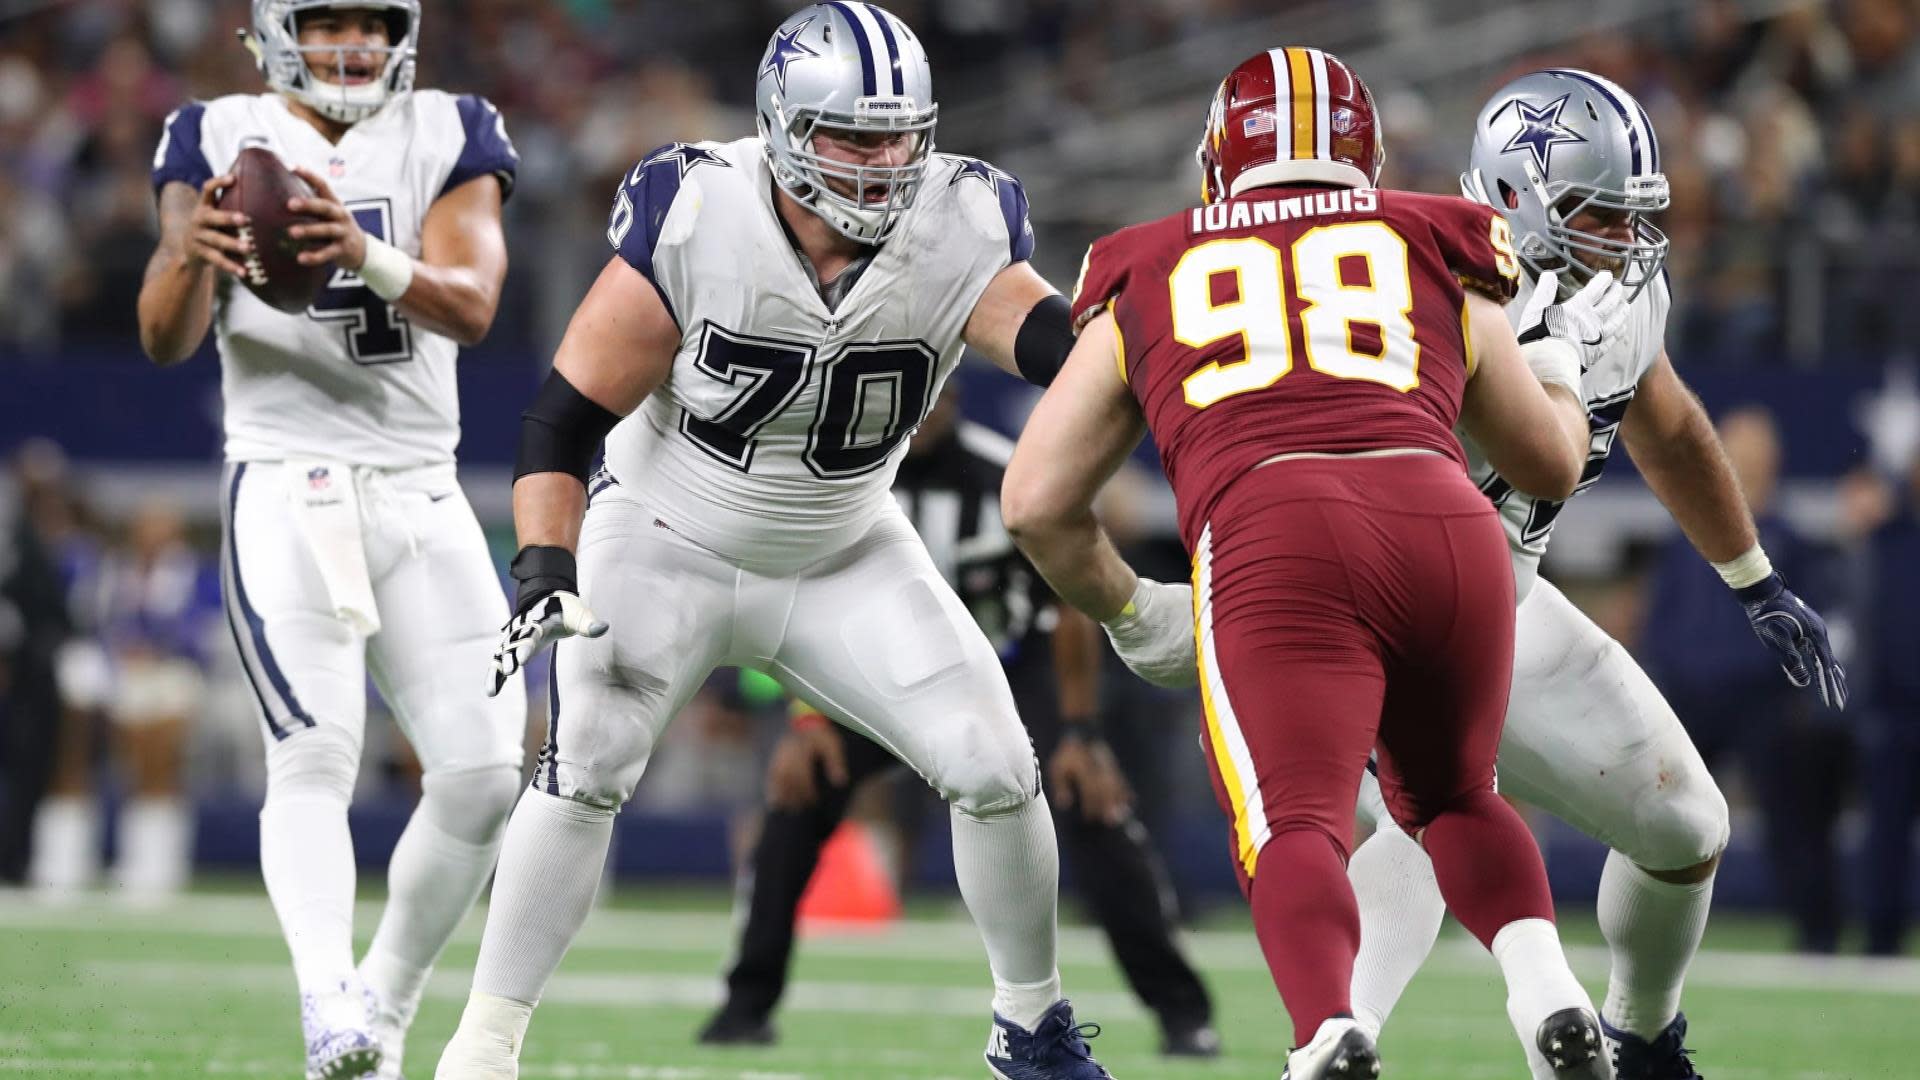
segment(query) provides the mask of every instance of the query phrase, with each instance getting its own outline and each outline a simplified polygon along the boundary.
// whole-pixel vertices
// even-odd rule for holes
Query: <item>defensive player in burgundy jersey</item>
[[[1376,189],[1383,152],[1369,91],[1343,62],[1315,49],[1263,51],[1233,70],[1217,91],[1199,150],[1205,206],[1124,230],[1092,246],[1073,302],[1080,338],[1062,373],[1029,422],[1006,476],[1002,507],[1016,539],[1062,596],[1105,624],[1119,652],[1140,674],[1165,685],[1200,684],[1205,705],[1204,743],[1261,944],[1296,1031],[1285,1075],[1297,1080],[1378,1075],[1377,1051],[1349,1012],[1348,986],[1360,925],[1344,872],[1356,786],[1377,742],[1380,782],[1396,820],[1427,847],[1449,907],[1503,964],[1515,1026],[1569,1077],[1605,1076],[1597,1018],[1559,948],[1543,866],[1526,826],[1494,792],[1493,769],[1512,665],[1514,584],[1497,516],[1468,478],[1454,425],[1467,430],[1515,485],[1552,499],[1575,485],[1589,440],[1577,394],[1581,339],[1600,339],[1624,307],[1618,288],[1604,275],[1562,305],[1554,326],[1579,325],[1572,342],[1545,335],[1522,350],[1501,309],[1521,276],[1503,218],[1463,199]],[[1146,429],[1156,438],[1194,564],[1192,588],[1138,579],[1096,527],[1090,500]]]

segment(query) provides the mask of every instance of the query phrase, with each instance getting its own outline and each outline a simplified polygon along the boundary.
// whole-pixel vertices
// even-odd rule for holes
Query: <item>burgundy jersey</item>
[[[1266,188],[1118,231],[1091,246],[1072,302],[1076,328],[1111,307],[1120,333],[1120,371],[1140,403],[1177,500],[1182,535],[1191,551],[1218,497],[1235,478],[1274,455],[1303,452],[1348,453],[1397,448],[1426,448],[1466,464],[1454,431],[1472,361],[1466,338],[1465,291],[1471,289],[1504,303],[1515,294],[1520,271],[1505,220],[1489,208],[1455,197],[1373,189]]]

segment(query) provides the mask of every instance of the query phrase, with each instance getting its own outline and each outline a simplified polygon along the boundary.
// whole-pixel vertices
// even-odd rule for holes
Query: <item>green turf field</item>
[[[987,988],[984,958],[963,916],[945,904],[917,905],[912,919],[882,933],[816,937],[804,943],[776,1049],[735,1051],[696,1048],[692,1034],[716,998],[730,921],[716,893],[632,895],[594,914],[535,1017],[521,1075],[538,1080],[837,1080],[867,1077],[982,1080]],[[157,910],[133,910],[101,898],[53,903],[0,893],[0,1075],[150,1077],[301,1076],[297,1013],[283,946],[265,899],[250,890],[198,895]],[[1920,1076],[1920,961],[1799,961],[1767,951],[1778,928],[1722,920],[1694,972],[1688,1003],[1704,1073],[1713,1080],[1848,1080]],[[1081,1017],[1107,1027],[1093,1046],[1120,1080],[1275,1080],[1291,1034],[1249,933],[1230,926],[1194,933],[1190,942],[1216,993],[1227,1056],[1214,1063],[1170,1064],[1154,1056],[1154,1026],[1124,990],[1096,933],[1075,926],[1064,933],[1062,970]],[[1396,1016],[1382,1047],[1388,1078],[1435,1080],[1524,1077],[1492,962],[1457,933],[1445,940]],[[464,1000],[481,924],[477,915],[464,926],[431,985],[408,1054],[408,1076],[426,1080]],[[1575,966],[1598,988],[1605,956],[1589,944],[1575,948]],[[1567,936],[1591,944],[1591,927],[1572,919]],[[363,904],[356,928],[370,934],[376,910]]]

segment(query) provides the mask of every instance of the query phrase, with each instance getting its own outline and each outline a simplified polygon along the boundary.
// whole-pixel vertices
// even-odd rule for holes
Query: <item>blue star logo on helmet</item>
[[[1509,153],[1524,149],[1531,153],[1543,177],[1548,171],[1553,146],[1564,143],[1585,143],[1587,139],[1562,123],[1561,115],[1571,95],[1567,94],[1546,105],[1537,108],[1523,99],[1516,98],[1509,102],[1520,122],[1520,130],[1513,135],[1502,149],[1502,153]]]
[[[814,17],[810,16],[790,30],[777,32],[765,64],[760,73],[762,78],[771,71],[781,92],[785,94],[785,84],[788,66],[797,60],[811,57],[818,58],[821,54],[797,40],[799,36],[811,23]]]

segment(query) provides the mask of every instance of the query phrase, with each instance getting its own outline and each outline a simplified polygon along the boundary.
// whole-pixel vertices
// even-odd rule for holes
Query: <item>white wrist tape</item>
[[[1756,544],[1753,548],[1732,560],[1711,564],[1730,588],[1739,589],[1764,581],[1774,572],[1770,560],[1760,545]]]
[[[1521,345],[1521,353],[1529,368],[1542,384],[1563,386],[1577,399],[1582,399],[1580,356],[1578,350],[1571,344],[1553,337],[1544,337]]]
[[[393,245],[370,235],[366,239],[366,257],[358,272],[363,283],[380,298],[390,302],[398,300],[409,288],[415,272],[415,264],[413,258]]]

